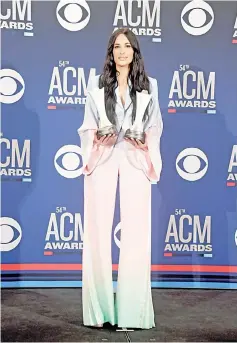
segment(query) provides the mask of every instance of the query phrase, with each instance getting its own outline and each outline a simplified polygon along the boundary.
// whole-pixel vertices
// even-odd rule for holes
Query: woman
[[[102,327],[104,322],[108,322],[119,327],[148,329],[155,326],[150,281],[151,255],[151,182],[159,181],[162,165],[160,153],[160,138],[162,133],[163,125],[159,107],[157,81],[147,76],[144,70],[144,66],[137,38],[129,29],[117,29],[110,38],[103,73],[93,79],[88,88],[88,93],[83,124],[78,130],[81,140],[83,160],[84,186],[84,238],[83,261],[83,325]],[[119,265],[118,269],[117,290],[114,302],[112,275],[111,238],[117,183],[119,179],[121,229]],[[140,126],[140,140],[132,137],[132,133],[136,132]],[[135,119],[140,117],[143,118],[135,128]],[[101,135],[107,131],[107,135]]]

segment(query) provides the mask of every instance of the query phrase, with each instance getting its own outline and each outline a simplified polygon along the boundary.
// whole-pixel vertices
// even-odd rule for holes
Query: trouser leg
[[[141,170],[134,168],[125,157],[120,162],[119,170],[120,178],[120,199],[121,221],[120,252],[116,300],[116,318],[119,327],[147,328],[148,329],[155,326],[154,319],[154,313],[152,301],[150,276],[151,274],[151,185],[149,181]]]
[[[83,270],[83,284],[82,288],[83,312],[83,321],[85,325],[91,325],[100,324],[106,322],[110,322],[113,326],[115,323],[113,286],[112,277],[111,235],[113,222],[118,174],[118,165],[115,151],[110,159],[105,163],[96,167],[91,175],[85,176],[84,205],[85,206],[84,213]]]

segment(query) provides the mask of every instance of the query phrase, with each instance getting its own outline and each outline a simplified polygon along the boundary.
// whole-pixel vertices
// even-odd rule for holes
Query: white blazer
[[[145,123],[144,128],[146,135],[146,143],[148,147],[148,152],[145,152],[122,139],[123,135],[132,124],[132,101],[129,92],[129,86],[127,89],[125,101],[125,105],[123,107],[119,94],[118,86],[115,91],[117,102],[116,101],[115,111],[117,119],[117,126],[118,130],[122,127],[120,140],[117,141],[119,145],[123,140],[123,147],[128,158],[135,167],[143,170],[145,174],[151,182],[155,182],[159,181],[162,168],[162,162],[160,150],[160,140],[163,129],[163,123],[158,98],[158,88],[156,79],[149,77],[151,92],[149,95],[142,92],[137,93],[137,104],[139,100],[139,104],[145,110],[149,102],[148,118]],[[92,173],[96,166],[101,164],[108,159],[113,150],[113,146],[99,146],[95,155],[95,148],[93,143],[94,135],[97,130],[99,125],[100,111],[105,109],[103,92],[100,92],[98,87],[99,79],[99,75],[90,80],[85,108],[85,113],[82,126],[77,130],[81,140],[81,144],[83,163],[83,174],[88,175]],[[101,106],[96,106],[94,99],[96,97],[101,96]],[[90,166],[88,169],[88,163],[93,153],[93,163],[90,162]],[[125,118],[123,116],[126,111]]]

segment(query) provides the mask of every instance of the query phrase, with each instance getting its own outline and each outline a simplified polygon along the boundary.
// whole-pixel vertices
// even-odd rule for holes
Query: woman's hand
[[[97,135],[95,132],[94,142],[99,145],[108,146],[112,146],[116,142],[117,136],[116,134],[111,134],[102,136],[98,140]]]
[[[136,146],[135,147],[144,151],[148,151],[148,147],[145,141],[144,145],[140,140],[137,139],[124,137],[125,140],[130,143],[134,145],[132,146]]]

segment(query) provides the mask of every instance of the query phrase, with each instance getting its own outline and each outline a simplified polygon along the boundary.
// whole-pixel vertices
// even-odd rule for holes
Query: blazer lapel
[[[90,92],[95,102],[99,113],[100,113],[104,115],[105,113],[104,92],[104,88],[100,89],[99,88],[95,88],[94,90]],[[145,111],[151,98],[151,94],[149,94],[145,91],[141,91],[143,92],[136,92],[136,98],[137,102],[136,106],[137,108],[137,112],[141,112],[145,113]],[[130,84],[129,83],[126,90],[125,105],[123,106],[119,93],[119,87],[115,88],[116,97],[118,105],[125,111],[128,109],[132,102],[132,100],[130,96],[129,89]]]
[[[124,109],[120,96],[119,91],[119,87],[117,86],[116,90],[115,88],[116,100],[117,104],[123,109]]]
[[[129,84],[128,84],[126,92],[125,105],[124,107],[125,111],[126,111],[131,104],[132,102],[132,100],[130,96],[130,89]]]
[[[148,94],[148,92],[144,91],[140,92],[136,92],[136,96],[137,102],[136,107],[137,107],[136,111],[142,114],[144,114],[147,107],[149,103],[151,98],[151,94]]]

